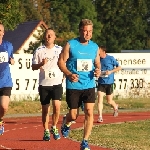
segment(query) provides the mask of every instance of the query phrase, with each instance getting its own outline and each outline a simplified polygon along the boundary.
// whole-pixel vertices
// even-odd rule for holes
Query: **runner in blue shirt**
[[[79,114],[79,108],[81,105],[83,101],[84,105],[84,111],[85,115],[84,128],[83,139],[80,146],[81,146],[80,150],[90,150],[90,148],[88,144],[88,138],[91,133],[92,128],[93,124],[93,110],[95,102],[95,82],[94,73],[96,77],[100,77],[100,67],[99,52],[99,48],[97,44],[90,40],[92,37],[93,28],[93,24],[91,20],[87,19],[82,19],[80,23],[79,24],[79,37],[69,40],[64,47],[61,53],[58,61],[58,65],[62,72],[65,74],[66,78],[66,101],[68,105],[69,109],[69,113],[67,114],[62,126],[62,131],[61,129],[62,134],[65,138],[68,136],[73,119],[74,120],[76,120]]]
[[[13,47],[11,43],[7,41],[2,40],[4,35],[4,28],[3,24],[0,24],[0,134],[3,134],[4,130],[4,125],[3,118],[8,109],[8,108],[11,92],[12,87],[13,85],[10,70],[9,64],[13,65],[14,64],[13,53]]]
[[[106,47],[102,46],[99,49],[100,54],[101,70],[101,75],[98,79],[98,85],[97,89],[98,99],[98,111],[99,117],[97,122],[101,123],[102,122],[103,122],[102,112],[103,108],[103,98],[106,93],[106,99],[109,104],[112,105],[112,106],[114,110],[113,116],[115,117],[118,116],[118,106],[113,99],[113,90],[114,78],[114,74],[115,72],[120,70],[122,68],[119,65],[119,64],[114,57],[107,54],[106,53]]]

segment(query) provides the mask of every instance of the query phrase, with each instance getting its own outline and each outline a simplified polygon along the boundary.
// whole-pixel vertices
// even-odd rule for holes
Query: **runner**
[[[118,106],[113,99],[113,91],[114,77],[114,73],[122,69],[121,68],[119,65],[119,64],[114,57],[107,54],[106,53],[106,47],[102,46],[101,46],[99,50],[100,52],[101,71],[101,75],[98,79],[97,96],[98,94],[98,113],[99,117],[97,122],[101,123],[102,122],[103,122],[102,112],[103,108],[103,98],[106,93],[106,99],[109,104],[112,105],[112,106],[114,110],[113,116],[116,117],[118,116]]]
[[[79,108],[81,105],[83,100],[84,104],[84,114],[85,112],[84,128],[83,139],[81,143],[81,150],[90,150],[88,143],[88,139],[92,129],[93,123],[93,109],[95,102],[95,83],[94,74],[95,72],[95,76],[99,77],[100,73],[100,68],[99,49],[97,44],[90,40],[92,37],[93,28],[93,24],[91,20],[87,19],[82,19],[79,25],[79,32],[80,36],[76,38],[69,40],[64,47],[61,53],[58,61],[58,65],[63,73],[65,74],[66,78],[66,100],[69,108],[69,112],[66,117],[66,118],[63,123],[61,132],[64,137],[67,137],[69,133],[71,124],[72,124],[72,121],[76,120],[79,114]]]
[[[4,132],[4,125],[3,118],[5,114],[8,110],[9,103],[11,94],[11,92],[13,85],[10,69],[9,64],[14,65],[13,52],[13,47],[11,43],[3,40],[4,32],[4,25],[2,24],[0,24],[0,134],[2,135]]]
[[[54,30],[49,28],[45,31],[44,38],[44,45],[38,47],[33,56],[32,69],[36,70],[40,69],[39,78],[39,90],[40,100],[42,107],[42,120],[44,129],[44,133],[43,140],[48,141],[50,140],[50,131],[48,126],[49,124],[50,103],[50,99],[52,99],[53,112],[52,117],[52,122],[51,133],[52,133],[55,140],[56,140],[60,139],[60,135],[56,126],[57,125],[60,113],[60,108],[63,90],[62,87],[63,74],[60,70],[57,65],[59,55],[62,49],[63,48],[54,44],[54,43],[56,36]]]

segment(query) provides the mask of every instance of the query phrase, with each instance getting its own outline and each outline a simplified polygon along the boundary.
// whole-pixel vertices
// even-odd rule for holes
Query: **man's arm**
[[[32,66],[32,70],[37,70],[41,68],[43,65],[44,67],[44,63],[45,64],[49,61],[45,58],[46,59],[42,59],[42,62],[39,62],[39,56],[38,51],[35,51],[34,55],[33,53]]]
[[[99,50],[98,48],[97,55],[96,56],[94,66],[95,64],[95,68],[101,69],[101,66],[99,54]]]
[[[66,62],[69,57],[69,51],[70,47],[69,43],[66,43],[66,44],[63,48],[59,56],[58,63],[57,62],[59,69],[60,67],[60,70],[66,75],[64,76],[68,76],[72,74],[67,68],[66,66]]]
[[[110,70],[111,71],[107,70],[106,73],[108,75],[112,73],[114,73],[120,70],[121,70],[121,66],[119,66],[119,64],[113,56],[114,67],[115,65],[114,69]]]
[[[117,72],[117,71],[121,70],[121,66],[119,66],[117,67],[112,70],[111,69],[111,73]]]
[[[95,72],[94,73],[96,77],[99,77],[101,72],[101,66],[99,54],[99,49],[98,49],[97,53],[94,64],[95,66]]]
[[[15,63],[13,55],[13,47],[11,43],[11,52],[9,60],[9,64],[14,65]]]

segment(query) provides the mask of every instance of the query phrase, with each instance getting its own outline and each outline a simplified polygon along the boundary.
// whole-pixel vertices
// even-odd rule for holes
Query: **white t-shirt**
[[[57,45],[56,45],[52,48],[51,49],[45,48],[47,47],[43,45],[43,46],[38,47],[33,56],[32,64],[38,64],[43,61],[41,60],[47,57],[48,61],[45,65],[41,67],[39,75],[39,85],[47,86],[51,86],[61,84],[62,82],[63,77],[63,73],[60,70],[57,64],[59,56],[60,52],[61,54],[62,47]]]

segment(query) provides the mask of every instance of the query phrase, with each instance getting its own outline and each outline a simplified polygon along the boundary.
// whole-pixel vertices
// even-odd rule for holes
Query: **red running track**
[[[67,138],[66,139],[62,137],[60,140],[54,140],[52,136],[51,137],[51,141],[42,141],[43,133],[43,129],[41,121],[41,117],[37,116],[39,117],[30,117],[10,118],[6,118],[5,121],[5,131],[4,135],[0,136],[0,150],[3,149],[22,150],[20,149],[31,150],[79,150],[80,148],[80,143]],[[148,112],[135,112],[119,113],[119,117],[113,117],[112,114],[104,114],[104,122],[100,124],[104,124],[117,123],[124,122],[141,120],[150,119],[150,111]],[[79,116],[76,122],[78,123],[76,123],[71,126],[72,129],[78,128],[83,126],[83,122],[84,116],[82,115],[80,116]],[[90,145],[91,150],[111,150],[109,149],[108,149],[96,146]],[[59,129],[60,129],[62,117],[61,115],[58,125]],[[97,122],[97,118],[96,114],[94,120],[95,118],[94,124],[97,125],[96,120]]]

